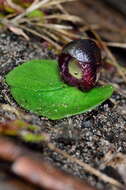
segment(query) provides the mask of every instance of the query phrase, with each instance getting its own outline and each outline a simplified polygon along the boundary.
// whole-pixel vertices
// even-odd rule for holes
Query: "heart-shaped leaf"
[[[110,97],[113,91],[113,87],[110,85],[102,86],[104,87],[95,88],[88,92],[83,92],[76,88],[67,85],[62,82],[59,76],[58,65],[57,61],[47,60],[38,60],[34,61],[30,61],[16,68],[7,75],[6,78],[7,83],[11,86],[11,92],[14,98],[20,106],[26,109],[38,114],[38,115],[42,115],[54,120],[55,119],[59,119],[77,114],[79,114],[92,109],[103,102]]]

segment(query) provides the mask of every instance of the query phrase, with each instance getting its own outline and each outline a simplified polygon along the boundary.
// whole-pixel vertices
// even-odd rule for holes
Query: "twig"
[[[75,177],[68,175],[67,175],[63,172],[52,166],[51,165],[51,164],[44,162],[46,161],[41,161],[41,162],[28,156],[24,156],[17,159],[12,166],[12,171],[16,174],[26,179],[34,184],[38,185],[42,188],[53,190],[73,190],[71,189],[78,190],[96,190],[96,189],[88,185],[80,180],[75,178]]]
[[[98,170],[92,167],[88,164],[87,164],[76,158],[74,158],[65,152],[64,152],[58,148],[53,145],[52,143],[49,143],[47,144],[48,146],[51,150],[56,152],[62,155],[66,158],[73,162],[78,164],[83,167],[84,170],[89,173],[96,176],[100,179],[104,181],[104,182],[111,183],[109,184],[114,185],[120,188],[121,188],[124,186],[116,180],[110,177],[109,177]]]

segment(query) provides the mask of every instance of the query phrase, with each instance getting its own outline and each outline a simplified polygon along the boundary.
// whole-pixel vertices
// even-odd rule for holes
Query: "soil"
[[[51,142],[61,149],[74,157],[78,158],[83,161],[100,170],[100,164],[102,160],[106,153],[112,149],[116,152],[126,153],[126,98],[123,97],[116,92],[112,96],[111,98],[95,109],[87,113],[71,117],[57,121],[51,121],[46,118],[38,116],[32,113],[26,111],[19,107],[16,103],[11,96],[9,92],[9,87],[5,83],[4,78],[7,73],[15,67],[21,64],[27,60],[36,59],[47,59],[56,57],[52,51],[45,48],[44,44],[33,38],[31,41],[27,41],[21,37],[15,35],[10,32],[0,33],[0,91],[0,104],[10,104],[17,108],[21,109],[25,113],[22,117],[22,119],[33,124],[39,125],[42,132],[47,132],[51,138]],[[85,172],[81,167],[74,163],[71,163],[62,156],[56,153],[51,151],[46,147],[41,148],[37,145],[32,144],[32,149],[42,154],[42,157],[51,162],[52,164],[69,173],[87,181],[92,185],[102,190],[104,189],[113,190],[112,186],[103,182],[97,178]],[[11,111],[6,110],[1,107],[0,112],[0,121],[4,122],[4,121],[17,119],[16,114]],[[112,71],[108,72],[103,71],[101,77],[108,80],[112,82],[116,82],[123,86],[122,80]],[[122,176],[119,176],[118,172],[110,167],[106,167],[103,171],[108,175],[120,181]],[[0,187],[3,182],[0,179]]]

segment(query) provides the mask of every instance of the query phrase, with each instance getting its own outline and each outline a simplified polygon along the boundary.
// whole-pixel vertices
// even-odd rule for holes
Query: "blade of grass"
[[[54,15],[45,16],[45,19],[54,19],[63,20],[75,22],[83,23],[83,20],[80,18],[76,16],[67,14],[52,14]]]
[[[126,46],[126,43],[114,42],[104,42],[107,46],[114,47],[124,48],[125,50]]]
[[[77,1],[75,0],[54,0],[48,3],[43,5],[43,8],[47,8],[48,6],[48,8],[53,6],[56,5],[63,3],[67,3],[65,2],[69,3],[67,2]]]
[[[24,30],[29,32],[47,41],[50,43],[59,50],[61,50],[61,46],[57,43],[52,40],[43,34],[41,34],[36,31],[25,26],[20,26],[18,27],[24,29]]]
[[[52,24],[46,23],[48,24],[41,23],[37,23],[37,25],[43,27],[47,27],[51,29],[55,28],[56,29],[64,29],[71,30],[73,28],[70,26],[58,24]]]
[[[81,38],[81,35],[74,33],[71,32],[66,30],[60,29],[54,29],[56,28],[52,29],[53,30],[57,33],[60,33],[70,38],[75,38],[76,39]]]
[[[45,28],[43,28],[42,31],[43,32],[54,40],[58,42],[60,42],[60,40],[58,36],[54,34],[50,31]]]

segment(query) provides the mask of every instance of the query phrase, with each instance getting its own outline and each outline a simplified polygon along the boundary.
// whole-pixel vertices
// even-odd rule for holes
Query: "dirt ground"
[[[43,117],[40,117],[32,113],[26,112],[23,119],[33,124],[36,124],[40,126],[41,131],[46,132],[50,135],[51,142],[64,151],[77,158],[85,162],[98,169],[100,168],[100,165],[105,154],[112,149],[116,152],[126,153],[126,99],[122,97],[122,96],[115,92],[110,99],[105,102],[100,106],[94,110],[85,114],[83,114],[57,121],[52,121],[47,119]],[[9,93],[9,87],[5,84],[4,80],[4,76],[11,70],[15,67],[23,63],[24,61],[34,59],[55,58],[54,52],[49,51],[44,47],[42,42],[38,42],[37,40],[33,39],[29,42],[21,37],[15,35],[10,32],[0,33],[0,104],[10,104],[16,107],[19,107],[13,99]],[[71,163],[60,155],[56,153],[49,150],[44,146],[42,150],[38,145],[33,144],[31,148],[40,153],[45,159],[49,161],[53,164],[73,175],[85,180],[94,186],[102,190],[104,189],[113,190],[112,186],[103,182],[97,178],[87,173],[79,166],[77,164]],[[17,118],[15,114],[10,111],[0,108],[0,121],[4,122],[8,120],[13,120]],[[103,168],[103,170],[106,174],[120,181],[121,181],[121,177],[116,170],[110,167]],[[112,72],[103,73],[101,77],[113,81],[117,81],[121,86],[122,82],[121,79]],[[0,188],[3,183],[3,181],[0,176]]]

